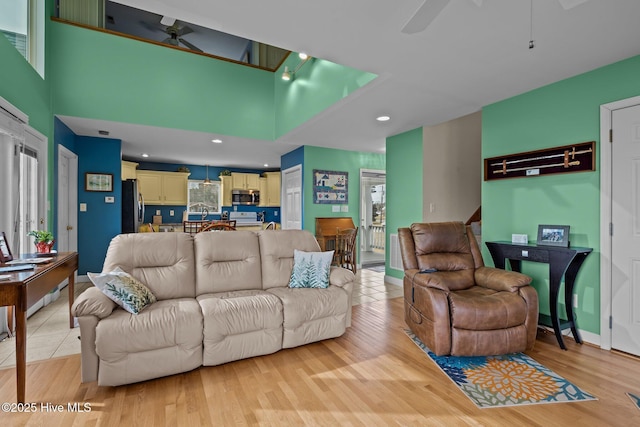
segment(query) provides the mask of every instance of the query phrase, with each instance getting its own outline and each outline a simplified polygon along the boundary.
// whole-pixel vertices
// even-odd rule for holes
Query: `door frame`
[[[640,95],[606,104],[600,106],[600,188],[600,300],[601,319],[600,324],[600,348],[610,351],[612,342],[612,334],[610,321],[612,314],[612,281],[611,277],[612,269],[612,237],[610,231],[612,224],[612,173],[613,169],[612,160],[612,145],[610,141],[610,131],[612,127],[612,114],[616,110],[640,104]]]
[[[298,170],[300,171],[300,188],[301,192],[300,203],[301,204],[300,209],[300,229],[304,229],[304,180],[302,164],[298,164],[291,167],[281,171],[281,194],[280,198],[281,202],[281,216],[280,220],[281,224],[281,228],[284,228],[287,223],[286,213],[287,211],[286,184],[286,180],[285,178],[288,173],[294,172]]]

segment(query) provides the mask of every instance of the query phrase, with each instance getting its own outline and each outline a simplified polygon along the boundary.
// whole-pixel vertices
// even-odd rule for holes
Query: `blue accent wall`
[[[80,136],[75,136],[75,151],[78,156],[78,203],[87,203],[87,212],[78,212],[78,232],[79,274],[85,274],[89,272],[101,272],[107,249],[112,238],[121,233],[122,224],[121,215],[122,204],[121,197],[122,192],[121,179],[121,140]],[[85,190],[85,176],[86,172],[113,174],[113,192],[89,192]],[[106,196],[114,197],[114,203],[105,203]]]

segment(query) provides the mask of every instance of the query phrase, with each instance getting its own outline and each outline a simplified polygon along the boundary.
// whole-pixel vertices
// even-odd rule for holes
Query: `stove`
[[[258,216],[257,212],[229,212],[229,220],[236,220],[236,226],[262,226],[263,222],[258,220]]]

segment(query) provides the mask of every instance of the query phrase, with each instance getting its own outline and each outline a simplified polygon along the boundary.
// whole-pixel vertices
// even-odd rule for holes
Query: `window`
[[[0,3],[0,33],[4,34],[10,42],[38,72],[44,78],[44,0],[2,0]]]
[[[205,184],[204,180],[188,180],[188,205],[187,209],[189,214],[202,214],[206,210],[209,214],[220,213],[221,207],[221,187],[220,182],[215,181]]]

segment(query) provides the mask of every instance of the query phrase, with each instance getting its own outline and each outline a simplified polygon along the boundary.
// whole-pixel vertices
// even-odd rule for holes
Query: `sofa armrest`
[[[91,316],[89,315],[95,316],[101,319],[108,317],[118,305],[105,295],[96,287],[91,287],[86,290],[76,298],[72,307],[72,314],[76,317]]]
[[[499,269],[491,267],[481,267],[476,269],[474,274],[476,284],[480,286],[498,291],[517,292],[519,288],[527,286],[531,283],[532,278],[524,274],[512,271]]]
[[[355,281],[355,276],[353,272],[345,268],[339,267],[331,267],[329,281],[330,285],[342,287],[348,283]]]

